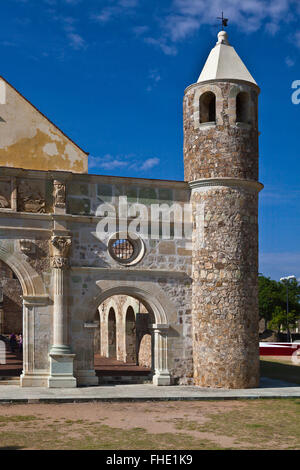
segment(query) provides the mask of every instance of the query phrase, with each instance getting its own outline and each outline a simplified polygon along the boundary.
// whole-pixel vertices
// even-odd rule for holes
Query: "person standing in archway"
[[[17,346],[16,334],[12,333],[9,338],[9,341],[11,352],[14,353]]]

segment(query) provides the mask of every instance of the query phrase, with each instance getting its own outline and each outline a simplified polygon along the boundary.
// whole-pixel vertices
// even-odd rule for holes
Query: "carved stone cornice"
[[[263,189],[264,185],[256,181],[249,180],[236,178],[225,177],[223,178],[208,178],[196,180],[189,182],[189,185],[192,190],[193,191],[197,190],[201,188],[218,186],[233,187],[247,189],[252,191],[259,192]]]

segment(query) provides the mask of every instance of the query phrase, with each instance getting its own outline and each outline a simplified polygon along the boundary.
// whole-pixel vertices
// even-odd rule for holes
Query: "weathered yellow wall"
[[[87,154],[78,147],[45,117],[39,112],[11,86],[7,82],[0,78],[0,166],[4,166],[28,169],[41,170],[52,170],[69,171],[77,173],[87,173],[88,169],[88,159]]]

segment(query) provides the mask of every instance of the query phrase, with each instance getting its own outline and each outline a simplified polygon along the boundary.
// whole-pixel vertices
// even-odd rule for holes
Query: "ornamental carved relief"
[[[42,213],[46,213],[45,187],[44,181],[34,180],[20,180],[18,186],[18,207],[19,211],[23,212]]]
[[[64,268],[68,266],[68,259],[72,242],[71,236],[52,236],[50,240],[51,265],[51,267],[60,269]]]
[[[32,251],[32,241],[27,239],[20,239],[19,242],[20,251],[25,254],[30,254]]]
[[[66,205],[66,189],[65,184],[55,179],[53,183],[54,187],[53,195],[54,197],[54,207],[65,209]]]

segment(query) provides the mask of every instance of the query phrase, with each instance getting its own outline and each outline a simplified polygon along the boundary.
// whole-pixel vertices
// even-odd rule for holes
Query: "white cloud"
[[[283,187],[285,186],[278,187],[266,186],[260,194],[260,200],[262,204],[270,205],[274,206],[285,205],[291,205],[295,203],[298,204],[300,197],[300,192],[299,188],[290,186],[291,187]]]
[[[300,276],[300,252],[285,252],[279,253],[273,252],[275,253],[260,253],[259,272],[274,279],[278,280],[282,277],[290,275]]]
[[[237,25],[240,29],[248,33],[254,32],[263,27],[269,34],[274,35],[278,32],[282,23],[295,20],[296,8],[300,14],[299,0],[209,0],[173,0],[171,6],[170,13],[164,18],[160,20],[162,27],[162,32],[160,38],[146,38],[146,42],[160,47],[163,52],[168,55],[175,55],[176,51],[175,43],[184,39],[196,32],[203,24],[215,26],[222,11],[229,20],[229,25],[233,24]],[[296,43],[300,46],[300,30],[298,35],[295,36]]]
[[[293,67],[295,65],[295,61],[293,59],[288,56],[288,57],[285,58],[285,62],[288,67]]]
[[[99,13],[91,15],[91,19],[97,22],[102,23],[106,23],[111,20],[127,13],[131,13],[139,4],[139,0],[118,0],[114,5],[108,6],[102,9]]]
[[[147,44],[154,45],[158,47],[167,55],[173,56],[177,54],[177,50],[175,46],[171,44],[167,44],[167,40],[165,38],[157,39],[150,37],[148,37],[144,39]]]
[[[154,70],[150,70],[150,72],[148,78],[149,79],[151,84],[147,86],[146,91],[148,92],[152,91],[153,87],[155,87],[161,79],[161,77],[160,72],[156,69],[152,69]]]
[[[86,42],[79,34],[72,32],[71,32],[67,34],[68,40],[69,38],[69,43],[72,48],[76,50],[78,50],[86,48]]]
[[[300,31],[297,31],[294,36],[294,42],[297,47],[300,48]]]
[[[147,171],[158,165],[160,161],[158,158],[149,158],[143,161],[138,159],[133,155],[120,155],[114,156],[110,154],[107,154],[102,157],[89,156],[89,167],[95,169],[97,168],[106,170],[107,171],[113,171],[119,169],[125,169],[141,172]]]
[[[141,171],[144,171],[149,170],[156,166],[160,163],[160,160],[157,158],[150,158],[146,160],[145,161],[141,167]]]
[[[138,36],[142,35],[147,32],[149,31],[149,26],[143,25],[139,26],[137,26],[132,29],[133,32]]]

